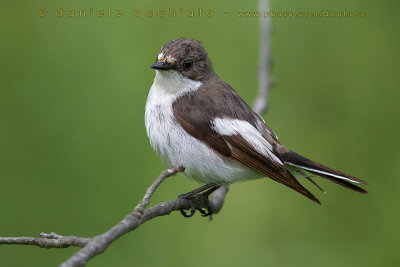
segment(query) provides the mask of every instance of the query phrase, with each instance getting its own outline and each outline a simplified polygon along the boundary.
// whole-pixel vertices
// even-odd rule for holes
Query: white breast
[[[173,113],[172,105],[176,98],[187,92],[196,90],[201,86],[201,82],[191,80],[173,71],[156,71],[156,76],[148,96],[146,104],[145,119],[147,134],[150,140],[151,145],[158,154],[167,162],[169,166],[176,166],[183,165],[187,176],[204,183],[229,183],[247,179],[260,177],[261,175],[238,162],[225,159],[211,149],[206,145],[186,132],[174,118]]]

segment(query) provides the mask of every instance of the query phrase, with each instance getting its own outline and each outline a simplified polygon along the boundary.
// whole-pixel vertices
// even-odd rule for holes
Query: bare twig
[[[61,236],[54,233],[46,234],[41,232],[40,238],[28,237],[0,237],[0,244],[13,244],[28,245],[32,245],[41,247],[46,248],[66,248],[72,246],[84,247],[88,243],[90,239],[88,238],[84,238],[73,236]]]
[[[192,204],[196,209],[201,208],[206,208],[208,199],[206,195],[197,195],[192,203],[186,199],[179,199],[172,201],[162,203],[145,210],[153,194],[162,181],[178,172],[183,172],[184,168],[182,166],[175,168],[166,170],[161,174],[147,191],[142,201],[137,206],[132,213],[128,215],[118,224],[103,234],[92,238],[82,249],[61,265],[63,267],[82,266],[93,257],[105,251],[106,248],[115,240],[121,236],[135,229],[140,225],[151,219],[156,217],[170,214],[173,211],[185,209],[190,209]],[[228,190],[228,189],[225,185],[215,192],[213,197],[209,202],[212,213],[218,213],[222,207],[224,199],[224,197]]]
[[[176,173],[184,171],[184,167],[181,166],[163,171],[160,175],[147,191],[143,199],[136,207],[132,213],[128,215],[119,223],[106,232],[100,235],[94,237],[79,251],[69,259],[60,266],[64,267],[77,266],[82,266],[89,260],[93,257],[105,251],[106,248],[115,240],[124,234],[129,232],[137,228],[141,223],[145,208],[148,206],[150,199],[160,184],[167,178],[176,174]]]
[[[209,205],[213,213],[217,213],[221,210],[224,203],[224,200],[227,193],[229,189],[228,185],[224,185],[217,190],[216,191],[213,196],[211,200],[209,201]]]
[[[155,217],[166,215],[170,214],[171,212],[183,209],[187,209],[191,208],[191,203],[195,209],[209,207],[211,212],[214,214],[218,213],[222,208],[225,196],[228,191],[228,186],[223,186],[215,191],[212,197],[208,202],[209,206],[207,206],[207,197],[201,194],[196,196],[192,203],[186,199],[179,199],[172,201],[162,203],[156,206],[151,207],[144,212],[141,223],[143,223]]]
[[[268,76],[270,68],[270,34],[271,28],[270,21],[269,17],[263,17],[263,15],[260,19],[260,51],[259,74],[259,84],[258,95],[254,103],[254,107],[253,109],[256,113],[261,114],[268,109],[268,102],[269,90],[271,86],[271,82]],[[258,0],[259,12],[261,13],[270,10],[268,0]]]
[[[65,248],[71,246],[83,247],[83,248],[60,266],[64,267],[77,266],[83,266],[89,260],[95,256],[105,251],[110,244],[121,236],[135,229],[142,224],[156,217],[170,214],[173,211],[185,209],[190,209],[192,204],[196,208],[210,208],[210,211],[215,214],[219,212],[222,208],[225,196],[228,191],[228,186],[223,186],[214,193],[212,198],[208,201],[207,196],[201,194],[195,197],[192,202],[186,199],[179,199],[162,203],[146,209],[154,192],[163,181],[167,178],[174,175],[179,172],[183,172],[184,168],[181,166],[174,168],[165,170],[160,175],[148,189],[143,199],[136,207],[132,213],[124,217],[122,221],[103,234],[91,238],[87,238],[72,236],[63,236],[53,233],[49,234],[41,233],[39,238],[29,237],[0,237],[0,244],[9,244],[32,245],[47,248]]]

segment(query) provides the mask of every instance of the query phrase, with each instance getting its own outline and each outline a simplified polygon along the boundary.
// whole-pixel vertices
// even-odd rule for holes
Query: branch
[[[259,74],[259,84],[258,95],[254,103],[254,107],[253,109],[256,113],[261,114],[267,110],[268,106],[268,100],[269,90],[271,86],[271,82],[268,77],[270,69],[270,30],[271,32],[270,17],[260,17],[260,51]],[[258,0],[259,12],[261,13],[270,10],[268,0]]]
[[[145,211],[141,221],[143,223],[155,217],[167,215],[174,211],[185,209],[191,209],[191,204],[189,200],[183,199],[178,199],[171,201],[165,202],[155,206],[151,207]],[[209,207],[211,212],[214,214],[218,213],[221,209],[223,205],[225,196],[230,188],[226,185],[221,187],[215,191],[212,198],[208,202]],[[195,197],[193,202],[195,209],[202,208],[207,208],[207,198],[203,195],[200,194]]]
[[[10,244],[31,245],[38,246],[44,248],[66,248],[70,246],[84,247],[88,243],[90,239],[88,238],[82,238],[74,236],[63,236],[52,233],[49,234],[41,233],[40,238],[26,237],[0,237],[0,244]]]
[[[77,266],[83,266],[89,260],[95,256],[105,251],[108,246],[115,240],[121,236],[137,228],[141,224],[145,209],[148,205],[153,194],[160,184],[167,178],[174,175],[179,172],[183,172],[184,168],[181,166],[163,171],[155,181],[148,189],[143,199],[136,207],[132,213],[127,215],[122,221],[103,234],[94,237],[79,251],[68,260],[61,265],[62,267]]]
[[[186,199],[179,199],[162,203],[146,209],[154,192],[163,181],[167,178],[174,175],[179,172],[183,172],[184,168],[181,166],[175,168],[164,170],[155,181],[148,189],[142,200],[136,207],[132,213],[127,215],[122,221],[103,234],[90,238],[85,238],[73,236],[63,236],[53,233],[49,234],[41,233],[39,238],[29,237],[0,237],[0,244],[9,244],[32,245],[47,248],[66,248],[70,246],[82,247],[83,248],[60,266],[64,267],[77,266],[82,266],[93,257],[105,251],[110,244],[121,236],[135,229],[142,224],[156,217],[170,214],[173,211],[185,209],[190,209],[192,204],[196,208],[209,208],[211,212],[215,214],[219,212],[223,205],[225,196],[228,191],[228,186],[223,186],[214,192],[213,196],[209,201],[206,195],[197,195],[192,202]]]

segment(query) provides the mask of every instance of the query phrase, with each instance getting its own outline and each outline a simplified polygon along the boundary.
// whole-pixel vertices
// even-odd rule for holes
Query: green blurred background
[[[237,11],[257,11],[257,1],[139,1],[47,1],[1,1],[0,10],[0,236],[38,236],[41,231],[65,235],[92,236],[103,232],[115,224],[136,205],[155,178],[165,167],[149,145],[144,126],[144,105],[155,71],[149,68],[162,45],[173,38],[184,36],[201,40],[207,48],[217,73],[252,104],[256,94],[259,47],[259,21],[255,18],[238,18]],[[264,118],[280,138],[281,142],[299,153],[368,181],[369,195],[357,194],[329,182],[318,180],[328,194],[323,194],[307,182],[303,182],[324,204],[319,206],[284,186],[266,179],[232,185],[223,210],[210,222],[199,215],[187,220],[178,213],[152,220],[116,242],[102,255],[90,261],[89,266],[394,266],[399,264],[400,185],[399,64],[399,1],[336,0],[332,1],[285,1],[271,0],[271,8],[276,11],[365,11],[365,17],[273,18],[272,51],[274,65],[271,76],[276,77],[278,84],[270,93],[270,109]],[[1,245],[0,250],[0,266],[56,266],[79,249],[75,248],[47,250],[35,247]],[[178,194],[192,190],[199,185],[179,174],[163,183],[152,200],[152,204],[176,198]],[[134,17],[132,10],[195,9],[214,10],[214,17]],[[122,9],[123,17],[66,17],[65,10]],[[64,17],[55,17],[54,10],[64,8]],[[40,18],[37,11],[43,7],[48,15]]]

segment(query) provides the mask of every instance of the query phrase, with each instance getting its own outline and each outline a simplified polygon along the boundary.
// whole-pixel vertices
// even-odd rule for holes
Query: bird
[[[281,145],[276,134],[266,124],[262,117],[253,111],[247,103],[240,97],[236,91],[216,74],[205,48],[199,40],[181,37],[170,41],[161,48],[152,67],[155,71],[155,78],[148,94],[145,109],[145,121],[146,131],[152,147],[170,167],[183,166],[185,175],[205,185],[180,197],[190,198],[207,189],[211,192],[220,186],[242,181],[267,177],[292,189],[319,204],[322,203],[297,180],[303,176],[321,189],[311,178],[309,174],[318,176],[360,193],[368,192],[355,184],[367,184],[365,181],[311,160],[296,153]]]

